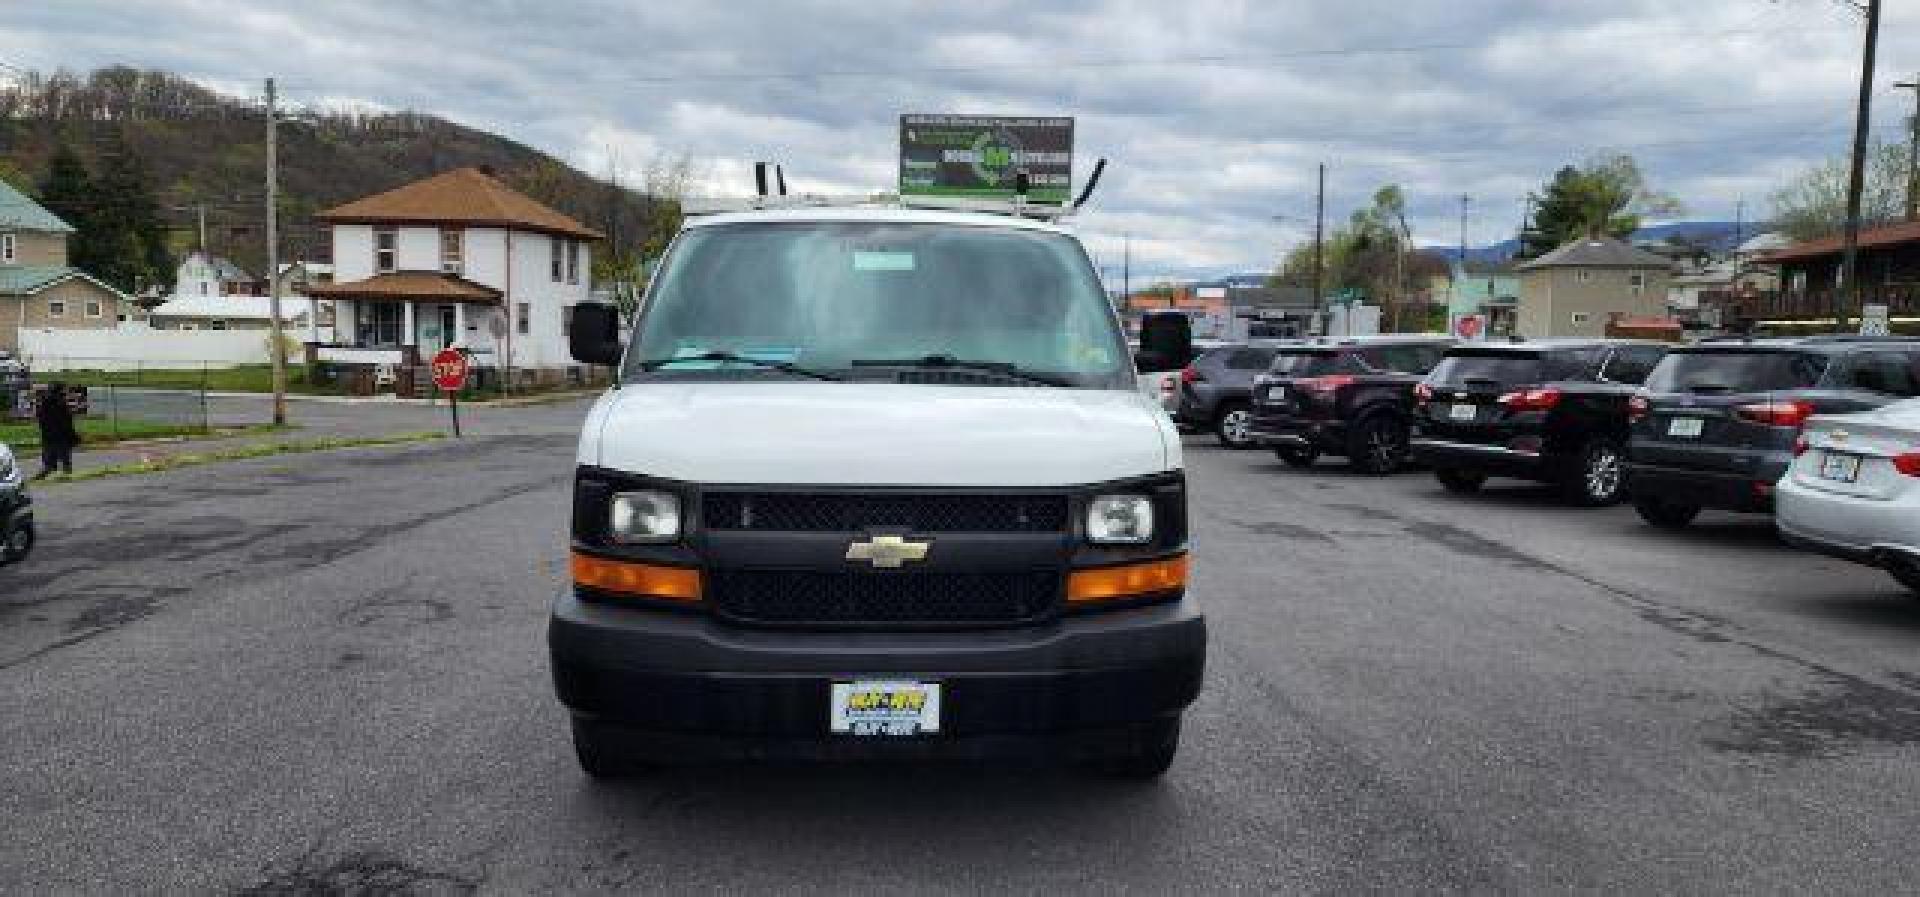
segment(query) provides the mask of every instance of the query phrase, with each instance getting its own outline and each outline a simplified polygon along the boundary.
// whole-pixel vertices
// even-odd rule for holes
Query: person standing
[[[64,384],[58,381],[49,385],[36,408],[36,418],[41,442],[43,467],[36,479],[44,478],[59,470],[72,474],[72,453],[80,441]]]

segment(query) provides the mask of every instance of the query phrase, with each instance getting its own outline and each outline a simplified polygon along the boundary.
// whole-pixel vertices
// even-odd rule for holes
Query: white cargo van
[[[1062,226],[1012,215],[891,208],[788,208],[693,218],[676,238],[651,285],[626,346],[611,307],[579,305],[570,334],[578,361],[619,366],[617,382],[592,408],[579,443],[569,583],[554,604],[549,636],[557,692],[570,712],[581,767],[599,777],[690,759],[972,757],[1020,753],[1069,759],[1118,775],[1159,776],[1176,753],[1181,713],[1201,688],[1205,625],[1188,596],[1187,511],[1180,441],[1165,413],[1135,387],[1136,362],[1080,242]],[[1184,317],[1143,333],[1139,370],[1177,369],[1191,352]]]

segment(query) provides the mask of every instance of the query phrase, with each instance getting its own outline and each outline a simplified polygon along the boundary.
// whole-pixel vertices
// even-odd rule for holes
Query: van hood
[[[1179,467],[1179,438],[1163,412],[1135,391],[1012,387],[970,387],[844,383],[692,383],[683,381],[625,385],[604,395],[587,418],[579,450],[579,463],[646,475],[701,483],[926,486],[1047,486],[1088,484],[1150,474]]]

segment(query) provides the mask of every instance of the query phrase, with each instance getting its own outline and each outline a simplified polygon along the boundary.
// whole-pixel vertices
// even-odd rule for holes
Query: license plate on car
[[[1698,437],[1703,433],[1704,419],[1695,417],[1677,417],[1670,420],[1667,431],[1669,436],[1689,438]]]
[[[1827,452],[1822,458],[1819,471],[1820,478],[1845,483],[1857,482],[1862,460],[1860,456]]]
[[[1286,387],[1275,386],[1268,389],[1267,394],[1267,398],[1268,402],[1277,404],[1285,402],[1287,397]]]
[[[1471,404],[1453,404],[1450,408],[1449,416],[1452,421],[1472,421],[1477,417],[1478,406]]]
[[[863,736],[908,736],[939,732],[941,687],[938,683],[886,680],[858,680],[831,684],[830,732]]]

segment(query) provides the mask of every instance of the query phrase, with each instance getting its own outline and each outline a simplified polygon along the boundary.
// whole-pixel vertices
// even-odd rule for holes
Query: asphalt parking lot
[[[566,491],[580,404],[525,409],[464,441],[278,458],[44,488],[41,553],[0,577],[0,892],[323,891],[363,886],[433,893],[640,890],[1040,891],[1349,890],[1892,891],[1909,889],[1920,867],[1908,845],[1920,808],[1920,604],[1879,573],[1781,548],[1764,520],[1710,515],[1679,537],[1644,527],[1631,511],[1562,508],[1544,488],[1497,481],[1478,497],[1447,495],[1425,473],[1363,478],[1330,461],[1308,472],[1189,439],[1197,594],[1213,623],[1209,677],[1175,769],[1157,785],[1117,783],[1050,769],[910,766],[683,770],[616,786],[593,786],[576,771],[546,677],[542,614],[563,573]]]

